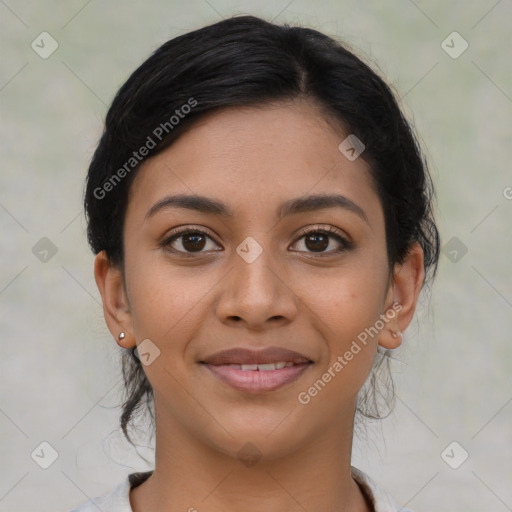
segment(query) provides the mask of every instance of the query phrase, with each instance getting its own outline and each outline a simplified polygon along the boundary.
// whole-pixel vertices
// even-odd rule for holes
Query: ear
[[[418,242],[414,242],[411,247],[402,264],[396,264],[386,299],[386,311],[390,312],[388,316],[391,318],[379,334],[379,345],[388,349],[393,349],[398,347],[402,341],[402,332],[406,330],[413,318],[417,303],[425,278],[423,250]]]
[[[105,251],[102,251],[95,257],[94,270],[95,279],[102,298],[104,316],[108,327],[117,344],[123,348],[130,348],[136,345],[133,333],[132,319],[123,279],[122,270],[117,266],[112,265]],[[126,333],[123,339],[119,339],[119,334],[122,332]]]

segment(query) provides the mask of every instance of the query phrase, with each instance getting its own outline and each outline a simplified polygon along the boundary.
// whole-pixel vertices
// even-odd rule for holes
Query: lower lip
[[[234,368],[228,365],[215,365],[205,364],[205,367],[216,376],[229,385],[234,388],[243,391],[256,393],[275,390],[297,379],[313,363],[305,363],[279,369],[264,371],[257,370],[251,371],[245,371]]]

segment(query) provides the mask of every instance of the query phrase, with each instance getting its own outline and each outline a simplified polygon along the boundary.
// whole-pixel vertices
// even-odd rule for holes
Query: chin
[[[284,457],[298,450],[309,443],[308,430],[303,420],[299,422],[291,415],[287,416],[290,410],[269,411],[263,412],[254,410],[250,413],[245,414],[235,413],[237,417],[217,417],[218,421],[225,429],[218,429],[204,440],[212,448],[230,457],[240,459],[246,456],[271,460]]]

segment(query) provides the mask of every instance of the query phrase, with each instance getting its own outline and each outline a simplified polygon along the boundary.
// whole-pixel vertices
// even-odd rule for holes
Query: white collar
[[[99,509],[102,512],[133,512],[130,505],[129,494],[132,487],[138,485],[147,479],[153,471],[143,472],[133,473],[127,476],[122,482],[117,485],[111,493],[102,498],[96,498],[74,509],[70,512],[98,512]],[[374,508],[375,512],[413,512],[408,509],[399,507],[392,498],[369,477],[364,473],[356,468],[352,467],[351,470],[352,476],[369,498]]]

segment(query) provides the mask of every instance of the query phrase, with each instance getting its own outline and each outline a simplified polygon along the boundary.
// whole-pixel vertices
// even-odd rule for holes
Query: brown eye
[[[204,249],[208,249],[208,242],[214,240],[205,232],[198,229],[189,229],[173,233],[163,242],[163,246],[167,248],[172,252],[186,254],[198,253],[205,252]],[[211,249],[215,250],[216,244],[214,243]]]
[[[313,233],[305,236],[305,244],[308,249],[314,252],[322,252],[328,247],[329,243],[329,236],[322,233]]]
[[[194,252],[195,251],[201,251],[204,247],[206,243],[206,237],[202,234],[188,234],[182,236],[182,246],[188,251]]]
[[[295,244],[303,243],[305,250],[299,249],[298,252],[305,252],[320,256],[327,256],[340,253],[353,247],[353,243],[346,239],[331,227],[324,229],[316,229],[302,232]]]

